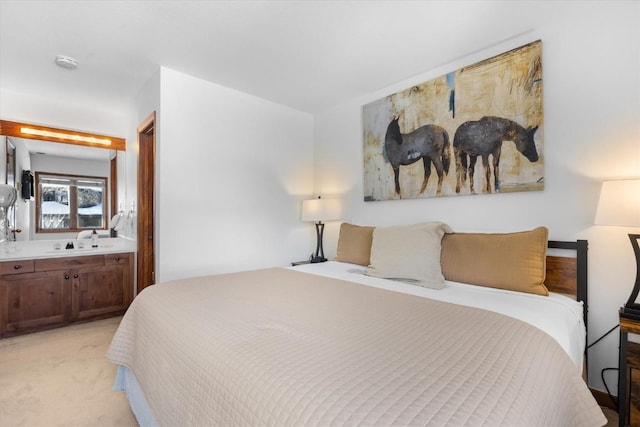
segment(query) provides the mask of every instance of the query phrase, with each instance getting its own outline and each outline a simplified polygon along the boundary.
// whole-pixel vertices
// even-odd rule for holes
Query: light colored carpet
[[[122,317],[118,317],[0,340],[0,427],[72,426],[82,427],[119,426],[138,426],[130,409],[124,393],[112,390],[117,367],[106,360],[105,354]]]

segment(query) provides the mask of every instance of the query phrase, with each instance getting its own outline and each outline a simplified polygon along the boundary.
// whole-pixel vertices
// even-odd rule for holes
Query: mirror
[[[5,121],[0,120],[0,183],[14,185],[18,191],[19,197],[13,209],[9,214],[10,227],[7,239],[20,241],[76,238],[79,231],[55,230],[42,230],[42,223],[37,223],[37,216],[41,214],[45,217],[44,202],[38,205],[35,196],[27,199],[30,189],[22,190],[25,185],[35,189],[36,182],[31,183],[21,174],[26,170],[31,172],[35,181],[37,171],[74,177],[92,176],[107,177],[107,184],[97,203],[104,206],[102,234],[114,235],[113,231],[108,230],[110,220],[121,207],[117,200],[126,200],[126,195],[118,185],[118,169],[125,170],[125,153],[126,143],[124,139]],[[60,207],[69,206],[65,189],[57,200],[45,202]],[[31,129],[40,130],[40,134],[24,135],[20,132]],[[105,145],[106,140],[115,141],[112,145]],[[92,211],[95,215],[96,206],[92,206]],[[121,188],[126,188],[122,179]],[[82,188],[85,199],[86,190]],[[68,137],[76,140],[67,141]],[[57,219],[63,218],[58,214]]]

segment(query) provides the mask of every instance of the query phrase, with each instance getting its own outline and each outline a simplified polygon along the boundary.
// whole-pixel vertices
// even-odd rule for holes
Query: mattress
[[[496,291],[448,282],[444,289],[436,291],[408,284],[363,276],[357,266],[332,262],[286,269],[270,269],[174,281],[148,288],[137,297],[122,321],[107,355],[109,360],[127,368],[137,382],[158,425],[526,425],[601,426],[607,422],[580,376],[578,355],[570,355],[572,347],[581,345],[572,337],[560,337],[566,329],[577,328],[580,336],[581,307],[562,296],[553,296],[545,301],[552,307],[539,318],[565,318],[566,326],[550,327],[555,321],[523,321],[521,312],[538,310],[537,298],[510,295],[527,307],[512,308],[508,291]],[[500,311],[517,312],[513,318]]]
[[[436,290],[401,281],[384,279],[364,275],[364,266],[339,262],[329,261],[324,263],[306,264],[295,267],[290,267],[305,272],[350,281],[369,286],[471,307],[481,308],[512,317],[528,323],[540,329],[552,337],[560,344],[579,370],[583,369],[584,352],[586,344],[586,330],[583,318],[583,303],[564,295],[551,292],[549,296],[544,296],[448,281],[443,289]]]

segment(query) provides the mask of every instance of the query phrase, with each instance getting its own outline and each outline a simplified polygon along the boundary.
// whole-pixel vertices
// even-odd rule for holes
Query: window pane
[[[68,185],[48,183],[41,184],[41,222],[40,227],[44,229],[70,229],[69,189]]]
[[[95,229],[107,229],[107,218],[107,178],[100,177],[65,175],[43,172],[36,172],[36,179],[40,193],[38,197],[39,204],[36,208],[39,218],[36,232],[76,231]]]
[[[102,183],[98,182],[93,185],[87,181],[83,181],[83,185],[78,185],[77,190],[77,198],[78,214],[77,218],[78,228],[82,229],[85,228],[96,228],[100,229],[103,228],[104,221],[103,214],[103,192]]]

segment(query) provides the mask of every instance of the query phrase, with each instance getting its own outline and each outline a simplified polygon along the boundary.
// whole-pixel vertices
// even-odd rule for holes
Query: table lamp
[[[625,180],[603,181],[594,224],[601,225],[635,227],[640,227],[640,179],[629,179]],[[636,260],[636,280],[629,299],[620,311],[620,315],[640,320],[640,304],[636,302],[640,289],[640,248],[639,244],[640,234],[633,234],[628,234],[634,251]]]
[[[324,223],[321,221],[328,221],[340,219],[340,204],[338,199],[323,199],[319,197],[316,199],[304,200],[302,206],[302,221],[310,221],[315,222],[317,241],[316,251],[309,261],[312,263],[324,262],[328,260],[324,257],[323,246],[323,239]]]

